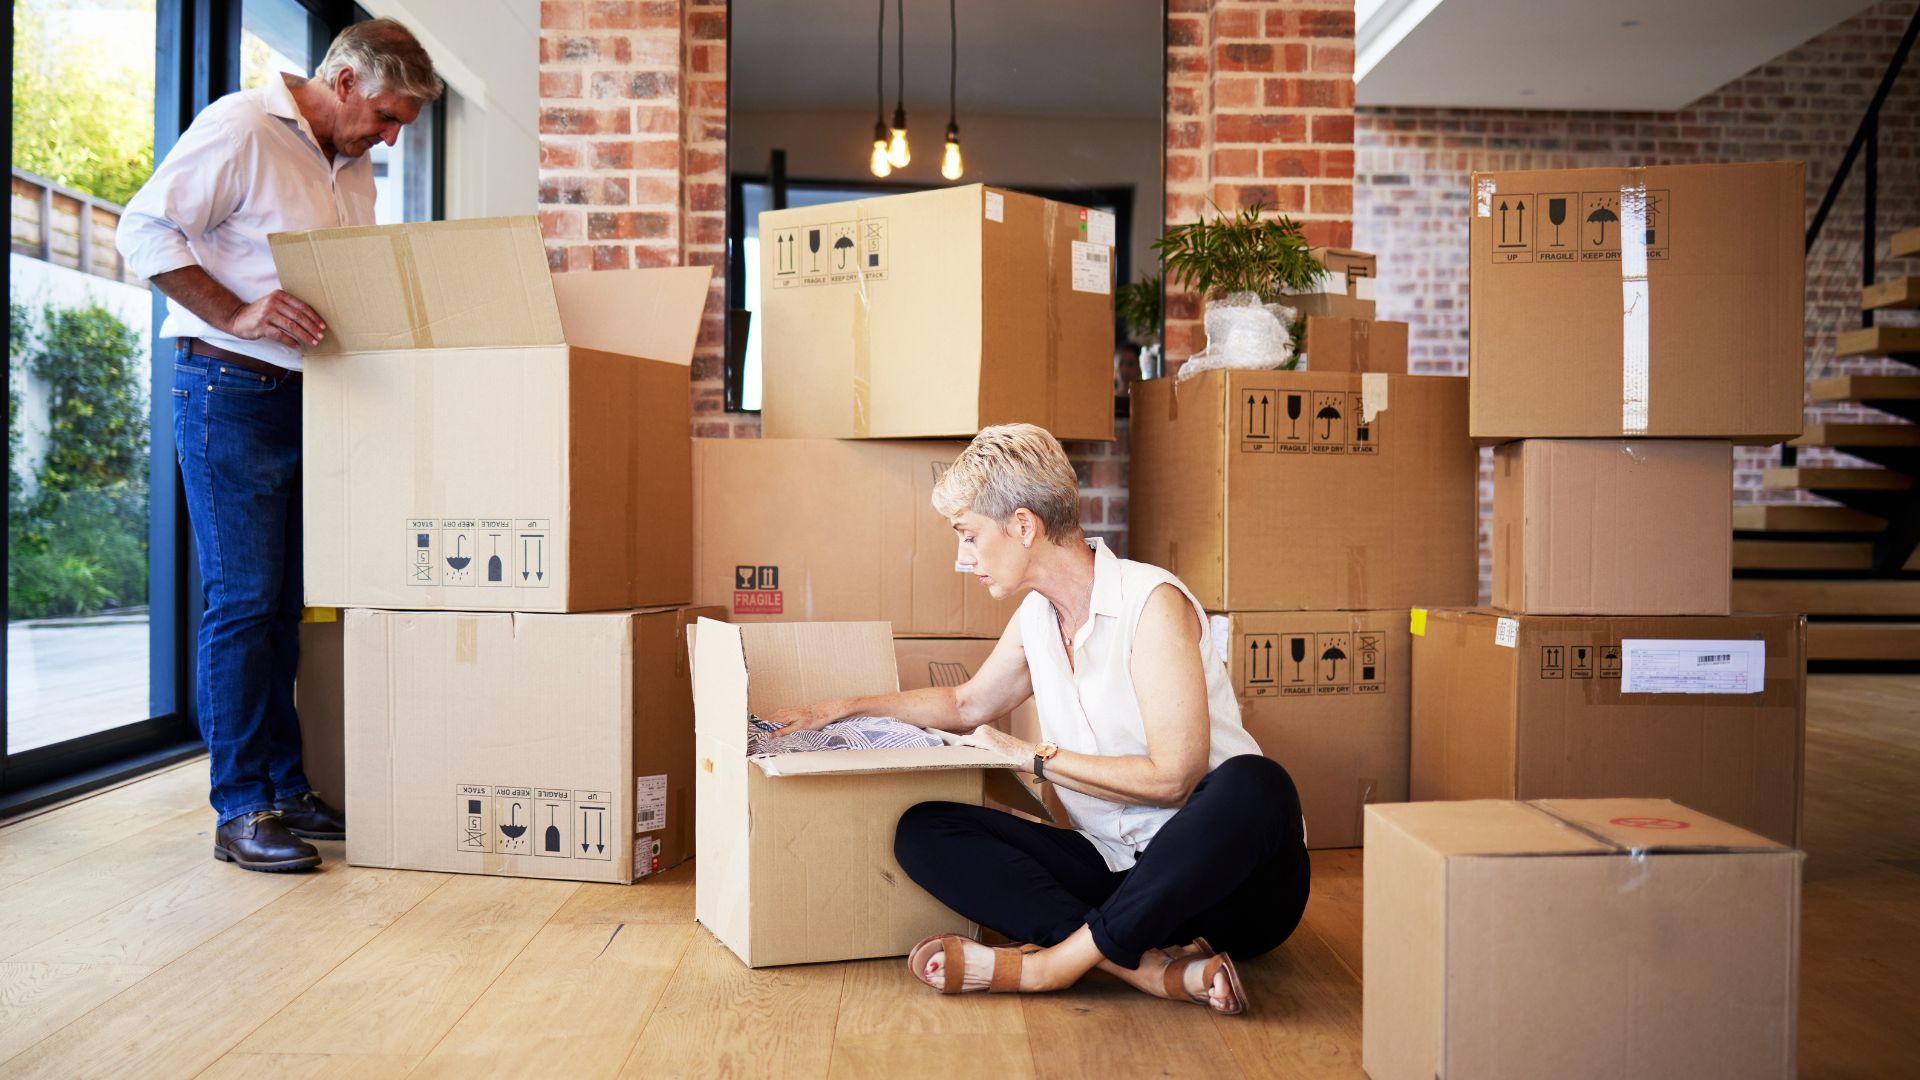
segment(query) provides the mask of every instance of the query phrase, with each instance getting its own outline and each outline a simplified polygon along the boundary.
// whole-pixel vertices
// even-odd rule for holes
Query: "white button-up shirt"
[[[1193,607],[1197,620],[1193,630],[1205,675],[1209,721],[1208,771],[1234,756],[1261,753],[1258,744],[1242,725],[1240,710],[1225,665],[1215,653],[1210,633],[1200,633],[1206,614],[1192,594],[1171,573],[1149,564],[1119,559],[1097,538],[1090,616],[1072,637],[1073,662],[1069,664],[1052,603],[1038,592],[1030,592],[1019,609],[1018,618],[1043,738],[1066,750],[1100,756],[1148,756],[1144,723],[1130,668],[1138,621],[1150,596],[1160,584],[1174,584]],[[1056,785],[1056,790],[1077,829],[1098,848],[1111,871],[1127,870],[1176,809],[1116,803]]]
[[[225,95],[202,110],[126,208],[117,231],[117,246],[131,268],[144,278],[196,264],[245,303],[281,288],[267,239],[271,233],[373,224],[375,189],[372,165],[366,157],[327,160],[284,80],[276,74],[261,88]],[[198,337],[220,347],[295,370],[302,367],[299,350],[273,341],[237,339],[216,329],[170,298],[162,337]]]

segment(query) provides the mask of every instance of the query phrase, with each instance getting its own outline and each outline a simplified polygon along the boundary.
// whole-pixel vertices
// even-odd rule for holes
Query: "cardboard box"
[[[1487,610],[1415,610],[1413,619],[1410,797],[1416,801],[1497,798],[1539,799],[1625,796],[1673,799],[1783,843],[1799,842],[1804,764],[1806,621],[1800,614],[1744,614],[1727,617],[1572,617],[1506,616]]]
[[[347,781],[354,814],[346,854],[353,865],[627,884],[678,864],[693,855],[693,715],[685,630],[696,617],[721,615],[716,609],[661,608],[639,611],[574,615],[349,611],[346,617]]]
[[[933,484],[967,446],[958,441],[884,441],[693,439],[694,503],[694,592],[698,603],[725,607],[734,621],[890,621],[901,636],[999,637],[1013,617],[1019,598],[995,601],[973,575],[956,571],[958,537],[930,503]]]
[[[1725,615],[1730,612],[1732,523],[1732,447],[1724,440],[1529,440],[1501,444],[1495,451],[1493,515],[1493,606],[1506,610],[1538,614],[1624,614]]]
[[[1313,316],[1307,319],[1303,345],[1308,352],[1307,369],[1318,372],[1344,372],[1406,374],[1408,369],[1408,342],[1409,324],[1402,322]]]
[[[985,426],[1020,421],[1042,425],[1062,439],[1107,440],[1114,436],[1113,382],[1115,327],[1112,305],[1115,226],[1113,215],[977,184],[760,214],[763,424],[769,438],[969,437]]]
[[[896,637],[893,642],[900,690],[913,690],[936,686],[957,687],[973,677],[998,645],[996,638],[920,638]],[[1010,713],[993,721],[993,725],[1024,740],[1038,742],[1042,738],[1035,701],[1029,698]]]
[[[1332,317],[1371,320],[1375,314],[1375,284],[1377,277],[1377,259],[1373,254],[1324,246],[1311,249],[1311,254],[1321,262],[1327,273],[1305,292],[1282,295],[1280,302],[1295,309],[1300,317]]]
[[[299,663],[294,689],[295,709],[301,732],[303,770],[310,786],[332,805],[346,811],[344,724],[344,626],[336,608],[309,608],[304,612],[299,629]]]
[[[1476,172],[1471,222],[1470,319],[1473,436],[1486,442],[1535,437],[1705,437],[1768,445],[1802,433],[1804,330],[1804,163]]]
[[[692,640],[698,764],[696,775],[700,869],[695,886],[697,919],[750,968],[902,955],[924,937],[940,933],[974,934],[978,928],[915,885],[892,855],[895,826],[905,810],[924,800],[982,803],[994,775],[997,799],[1019,798],[1006,761],[986,752],[952,745],[921,749],[839,750],[747,757],[747,718],[789,705],[898,690],[897,669],[890,630],[885,623],[795,623],[740,626],[701,620]]]
[[[1241,612],[1210,616],[1217,651],[1226,658],[1246,729],[1258,740],[1264,754],[1286,767],[1300,796],[1310,848],[1356,847],[1362,841],[1362,812],[1368,804],[1406,800],[1409,727],[1409,646],[1406,609],[1351,612]]]
[[[549,276],[537,222],[527,217],[275,234],[271,244],[284,287],[312,303],[329,324],[326,341],[308,352],[304,394],[304,529],[306,598],[314,606],[513,611],[589,611],[686,602],[691,597],[688,366],[708,291],[707,266]]]
[[[1163,566],[1179,576],[1209,611],[1364,610],[1434,603],[1471,603],[1476,597],[1476,453],[1466,433],[1464,378],[1335,373],[1215,371],[1175,384],[1165,379],[1138,383],[1132,391],[1131,557]]]
[[[1363,1066],[1374,1080],[1569,1077],[1793,1077],[1795,1072],[1802,853],[1667,800],[1599,799],[1533,802],[1420,803],[1368,808],[1364,863]]]

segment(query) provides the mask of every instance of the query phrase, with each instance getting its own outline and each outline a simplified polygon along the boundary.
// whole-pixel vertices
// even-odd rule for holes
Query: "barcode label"
[[[668,778],[665,774],[635,777],[635,823],[636,831],[664,830],[666,825]]]
[[[1724,653],[1718,654],[1709,654],[1700,657],[1698,662],[1703,665],[1708,664],[1722,664],[1730,662],[1732,658],[1732,654]]]
[[[648,808],[644,808],[637,811],[636,817],[637,823],[644,827],[649,826],[654,822],[657,816],[655,810]]]
[[[1622,694],[1752,694],[1765,692],[1765,642],[1761,640],[1696,640],[1632,639],[1622,641],[1623,671]]]
[[[1111,294],[1111,265],[1110,250],[1107,246],[1077,240],[1072,242],[1072,287],[1074,291],[1104,294]]]

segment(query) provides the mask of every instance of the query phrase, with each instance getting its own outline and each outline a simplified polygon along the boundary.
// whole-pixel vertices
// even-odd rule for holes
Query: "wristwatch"
[[[1059,748],[1053,743],[1049,741],[1043,741],[1034,748],[1034,783],[1038,784],[1045,781],[1044,770],[1044,764],[1059,754]]]

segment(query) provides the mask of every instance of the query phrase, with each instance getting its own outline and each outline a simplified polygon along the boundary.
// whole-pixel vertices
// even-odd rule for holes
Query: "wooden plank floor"
[[[1254,1011],[1236,1019],[1145,997],[1099,974],[1058,996],[941,998],[917,984],[897,959],[749,972],[692,920],[692,866],[631,888],[359,869],[343,865],[340,844],[323,844],[325,870],[300,876],[246,874],[211,860],[204,762],[192,763],[0,829],[0,1077],[480,1076],[660,1077],[693,1075],[879,1077],[927,1074],[992,1077],[1360,1076],[1361,853],[1316,852],[1314,896],[1301,930],[1276,953],[1242,965]],[[1806,1075],[1896,1075],[1920,1058],[1920,878],[1920,676],[1814,676],[1809,695],[1801,1062]]]

